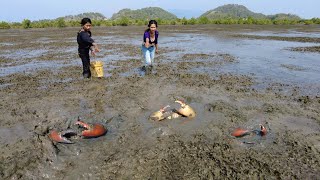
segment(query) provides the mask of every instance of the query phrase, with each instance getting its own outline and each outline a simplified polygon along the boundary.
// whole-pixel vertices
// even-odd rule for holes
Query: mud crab
[[[68,130],[59,132],[55,130],[51,130],[49,134],[49,138],[54,142],[68,144],[72,144],[74,143],[67,138],[70,138],[72,136],[78,135],[77,134],[76,132],[72,130]]]
[[[81,132],[81,136],[85,138],[93,138],[102,136],[107,133],[107,129],[101,124],[97,123],[93,124],[88,124],[82,121],[79,120],[81,119],[78,119],[75,124],[86,129]]]
[[[191,118],[195,117],[196,114],[194,110],[182,100],[176,100],[175,102],[179,104],[180,106],[176,109],[167,109],[171,106],[169,105],[165,106],[160,109],[160,110],[155,112],[150,115],[149,119],[156,121],[160,121],[166,119],[174,119],[182,116],[185,117]]]
[[[237,137],[242,137],[248,135],[252,134],[250,133],[255,133],[257,135],[261,136],[265,136],[267,133],[267,128],[261,124],[259,124],[260,129],[251,130],[240,128],[236,128],[231,134],[232,136]]]

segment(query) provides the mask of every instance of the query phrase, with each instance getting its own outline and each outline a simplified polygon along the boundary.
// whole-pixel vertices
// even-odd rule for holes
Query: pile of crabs
[[[84,138],[96,138],[105,135],[107,132],[107,128],[103,125],[99,123],[92,124],[88,124],[82,121],[78,117],[78,120],[74,123],[84,130],[79,134],[75,130],[70,129],[63,131],[51,130],[49,134],[49,138],[55,143],[60,143],[71,144],[73,143],[69,138],[73,136],[77,136],[79,135]],[[193,118],[197,115],[193,108],[182,100],[173,101],[179,105],[175,108],[169,108],[172,106],[168,105],[163,107],[159,110],[153,113],[149,117],[149,119],[155,121],[160,121],[168,119],[173,119],[181,117],[186,118]],[[259,128],[255,129],[236,128],[230,135],[238,138],[241,138],[245,136],[257,136],[262,137],[267,135],[267,128],[263,125],[259,123]],[[244,141],[245,143],[250,144],[254,144],[254,142]]]
[[[163,107],[158,111],[152,113],[149,119],[156,121],[161,121],[167,119],[173,119],[181,117],[191,118],[195,118],[196,114],[192,107],[184,102],[183,100],[175,100],[175,103],[178,103],[180,106],[177,108],[170,108],[170,104]],[[245,144],[255,144],[255,142],[253,141],[248,141],[247,142],[248,137],[253,137],[253,138],[266,136],[268,132],[267,128],[263,125],[259,124],[258,128],[237,128],[232,131],[231,136],[238,138],[247,138],[245,141],[241,141]]]

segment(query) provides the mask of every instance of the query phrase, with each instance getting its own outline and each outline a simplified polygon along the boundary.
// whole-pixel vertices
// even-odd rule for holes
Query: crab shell
[[[179,103],[181,106],[178,110],[177,108],[177,112],[182,115],[188,117],[192,118],[195,117],[196,114],[194,110],[188,105],[182,102],[183,101],[176,100],[175,102]]]

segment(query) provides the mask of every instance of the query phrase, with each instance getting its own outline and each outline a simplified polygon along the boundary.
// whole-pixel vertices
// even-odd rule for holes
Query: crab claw
[[[155,112],[150,115],[149,119],[156,121],[160,121],[166,119],[169,115],[170,117],[170,112],[166,109],[170,107],[168,104],[167,106],[163,107],[158,111]]]
[[[265,136],[267,134],[267,130],[262,124],[258,125],[260,126],[260,134],[261,136]]]
[[[94,138],[99,137],[106,134],[107,133],[107,129],[101,124],[88,124],[82,121],[78,120],[75,124],[80,126],[81,127],[85,128],[87,130],[83,130],[81,133],[82,136],[86,138]]]
[[[67,135],[68,137],[74,135],[75,135],[77,134],[73,131],[71,130],[59,132],[55,131],[57,130],[52,130],[49,134],[49,138],[53,141],[55,142],[68,144],[72,144],[73,142],[67,139]]]
[[[166,112],[167,108],[171,107],[169,106],[171,105],[167,105],[165,106],[159,110],[163,113]]]
[[[232,136],[237,137],[242,137],[250,134],[250,131],[246,129],[238,128],[236,128],[231,134]]]
[[[178,113],[184,116],[192,118],[195,117],[196,113],[195,112],[190,106],[186,104],[181,100],[176,100],[175,102],[179,103],[181,107],[178,109],[177,110]]]

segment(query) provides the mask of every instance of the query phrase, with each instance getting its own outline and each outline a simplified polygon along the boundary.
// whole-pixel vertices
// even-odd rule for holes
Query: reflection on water
[[[314,86],[316,85],[315,89],[304,89],[316,93],[320,93],[320,68],[319,54],[315,53],[305,53],[289,51],[286,48],[290,47],[315,46],[315,43],[308,43],[292,42],[268,40],[257,40],[235,39],[216,37],[212,36],[189,34],[180,34],[173,39],[185,40],[176,42],[170,37],[165,37],[164,42],[162,46],[169,48],[175,47],[181,49],[181,50],[165,54],[169,59],[175,61],[187,53],[202,54],[227,53],[236,57],[239,63],[231,63],[211,70],[210,67],[200,67],[200,71],[209,73],[218,72],[227,73],[227,72],[239,74],[253,75],[259,83],[266,84],[273,82],[281,82],[285,84],[291,84],[304,87]],[[299,70],[285,67],[288,66],[293,66],[298,68]],[[199,71],[199,69],[194,69],[190,71]],[[192,39],[192,41],[186,41]]]

